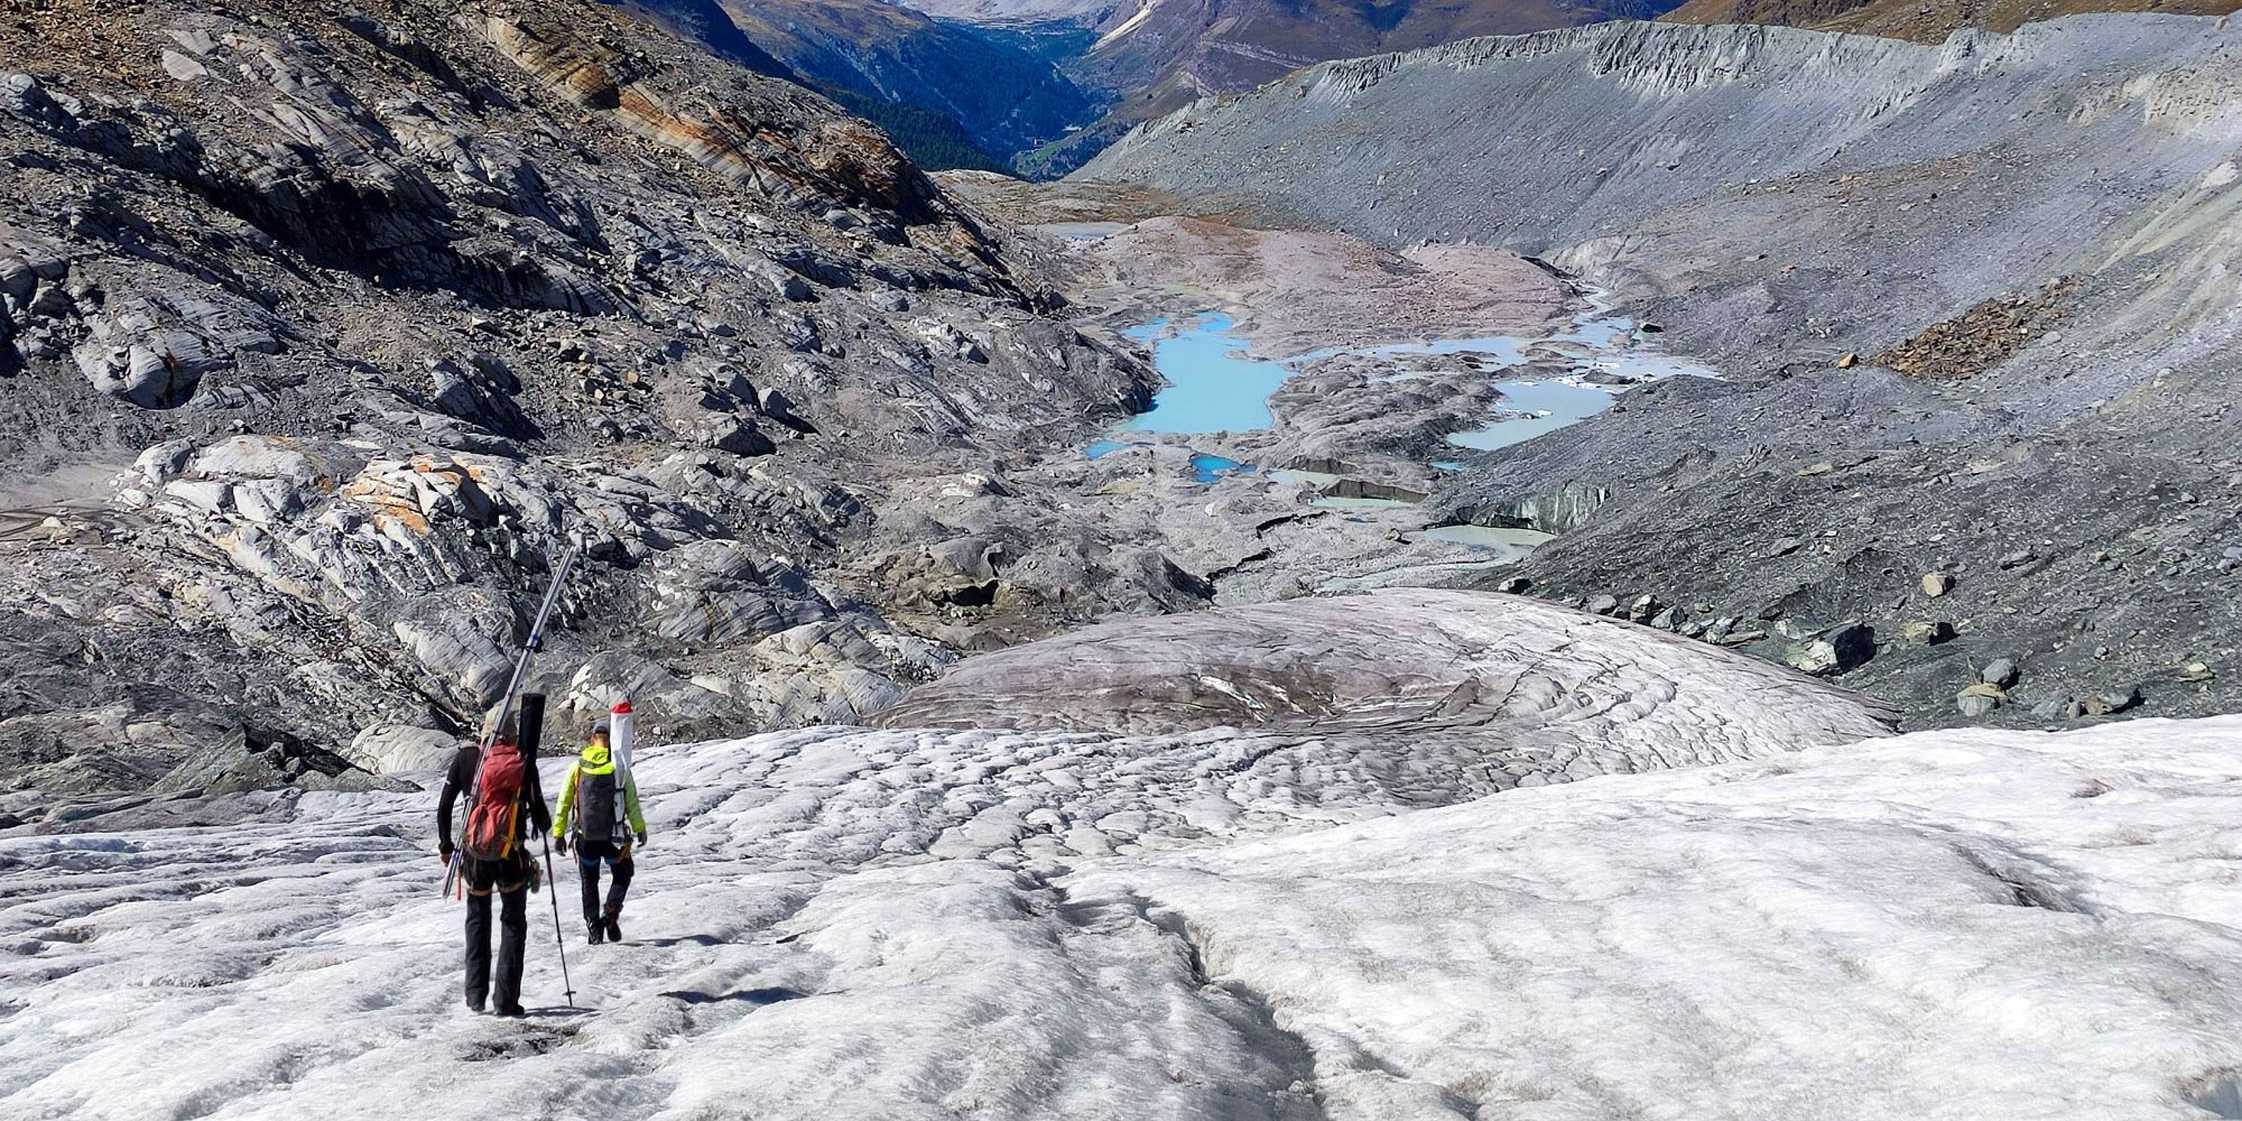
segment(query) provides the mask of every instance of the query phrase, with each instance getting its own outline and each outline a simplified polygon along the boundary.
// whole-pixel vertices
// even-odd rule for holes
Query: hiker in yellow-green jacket
[[[582,903],[590,944],[623,940],[619,917],[634,872],[632,838],[642,847],[648,839],[635,785],[627,775],[618,776],[609,741],[610,721],[603,718],[594,724],[589,737],[564,781],[551,827],[557,846],[565,853],[574,843],[581,879]],[[600,863],[604,860],[610,871],[610,882],[603,910],[599,890]]]

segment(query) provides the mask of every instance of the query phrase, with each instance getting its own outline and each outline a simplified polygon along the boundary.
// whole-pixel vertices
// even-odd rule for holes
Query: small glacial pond
[[[1226,457],[1205,453],[1194,453],[1188,462],[1198,482],[1212,484],[1222,476],[1233,473],[1253,473],[1254,467],[1250,464],[1243,464]]]
[[[1615,395],[1612,389],[1560,380],[1518,381],[1497,381],[1507,415],[1495,418],[1482,428],[1448,434],[1446,441],[1454,445],[1482,450],[1492,450],[1516,444],[1585,419],[1609,407]]]
[[[1407,508],[1418,505],[1418,503],[1392,498],[1366,497],[1352,497],[1323,495],[1311,499],[1310,504],[1314,508],[1357,511]]]
[[[1554,538],[1552,534],[1524,528],[1508,528],[1471,525],[1453,525],[1428,529],[1421,535],[1427,538],[1486,548],[1530,550]]]
[[[1236,323],[1227,315],[1203,312],[1187,326],[1173,329],[1165,318],[1125,331],[1128,337],[1151,344],[1155,365],[1171,384],[1156,396],[1150,409],[1117,426],[1116,432],[1175,433],[1204,433],[1264,429],[1274,424],[1267,399],[1294,371],[1287,363],[1246,358],[1243,341],[1230,335]]]
[[[1214,454],[1195,452],[1190,457],[1188,464],[1196,481],[1205,484],[1212,484],[1225,475],[1240,473],[1250,474],[1255,472],[1255,466]],[[1085,449],[1086,458],[1094,460],[1141,445],[1122,441],[1108,439],[1091,442]]]
[[[1072,241],[1097,241],[1129,228],[1128,223],[1113,221],[1078,221],[1040,224],[1034,228],[1048,235]]]

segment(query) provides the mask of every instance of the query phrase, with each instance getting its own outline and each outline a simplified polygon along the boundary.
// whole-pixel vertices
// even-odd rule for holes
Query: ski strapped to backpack
[[[635,745],[635,718],[630,701],[624,698],[613,705],[610,714],[610,731],[609,740],[617,774],[617,779],[626,798],[636,798],[635,777],[632,772],[633,752]]]
[[[479,817],[486,827],[498,825],[497,817],[518,814],[524,765],[534,765],[534,756],[522,756],[520,744],[503,745],[518,757],[508,767],[492,768],[495,742],[514,710],[535,653],[540,649],[544,631],[579,555],[579,548],[570,546],[553,569],[552,578],[512,672],[496,718],[478,745],[473,785],[468,792],[466,834],[455,849],[444,882],[444,894],[453,895],[455,886],[463,891],[462,860],[470,855],[482,860],[496,858],[467,850],[469,839],[477,837]],[[511,777],[514,787],[505,798],[486,798],[484,790],[485,775],[496,769]],[[510,820],[503,823],[512,827],[498,832],[510,847],[519,825]],[[492,834],[484,831],[478,844],[487,850]],[[512,855],[509,846],[500,855]]]

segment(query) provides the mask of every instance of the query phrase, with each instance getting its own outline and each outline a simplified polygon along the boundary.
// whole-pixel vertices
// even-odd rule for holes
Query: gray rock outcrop
[[[866,554],[885,480],[1071,440],[1145,397],[1152,375],[1130,354],[1065,322],[1043,266],[939,190],[880,133],[795,84],[748,71],[597,4],[506,4],[352,13],[338,23],[268,0],[216,9],[161,1],[96,16],[74,4],[11,13],[0,39],[0,359],[10,444],[0,532],[0,637],[14,674],[0,717],[20,746],[0,758],[0,787],[101,792],[329,783],[423,765],[502,690],[551,559],[573,544],[586,550],[536,674],[565,723],[630,692],[657,734],[740,732],[868,713],[975,642],[981,619],[958,620],[935,638],[905,632],[828,581]],[[1016,625],[1029,634],[1065,621],[1056,611]]]

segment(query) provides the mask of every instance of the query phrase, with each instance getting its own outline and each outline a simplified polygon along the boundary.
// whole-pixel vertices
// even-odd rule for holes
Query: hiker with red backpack
[[[454,860],[452,809],[462,793],[469,795],[468,819],[458,845],[459,879],[467,898],[465,969],[465,1001],[470,1010],[481,1013],[489,996],[493,1014],[510,1017],[526,1016],[520,997],[527,932],[527,895],[537,879],[537,868],[526,842],[538,831],[550,828],[551,816],[544,801],[534,757],[535,736],[525,748],[520,737],[521,719],[510,711],[502,717],[496,712],[485,732],[486,750],[473,742],[464,744],[451,762],[440,795],[437,812],[440,850],[447,866]],[[492,978],[491,897],[496,892],[500,901],[497,977]]]
[[[610,717],[596,721],[579,756],[567,775],[551,828],[556,846],[565,854],[574,843],[581,878],[582,902],[589,944],[623,941],[620,915],[634,871],[632,840],[642,847],[647,841],[647,831],[628,761],[631,712],[628,702],[617,704]],[[609,869],[610,883],[603,908],[599,889],[600,864],[604,861]]]

